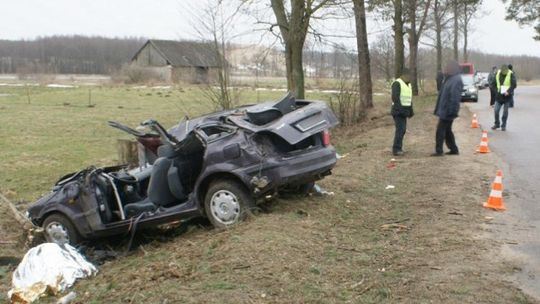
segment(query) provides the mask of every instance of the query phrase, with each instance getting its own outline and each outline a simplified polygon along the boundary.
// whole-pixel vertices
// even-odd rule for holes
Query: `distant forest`
[[[54,36],[33,40],[21,40],[17,41],[5,40],[0,40],[0,73],[7,73],[28,74],[33,73],[88,74],[108,74],[120,68],[123,64],[128,62],[135,53],[143,44],[145,40],[141,38],[131,38],[121,39],[98,37],[72,36]]]
[[[27,74],[105,74],[110,75],[119,71],[125,63],[129,63],[132,57],[145,42],[146,38],[113,38],[78,36],[54,36],[31,40],[0,40],[0,73],[18,74],[21,76]],[[333,50],[323,51],[312,48],[306,48],[304,56],[304,66],[307,76],[311,77],[354,78],[357,72],[356,54],[337,47]],[[246,56],[246,46],[229,46],[229,55],[237,58],[229,58],[229,62],[233,65],[233,73],[242,74],[272,76],[283,76],[285,65],[277,63],[284,62],[280,50],[265,51],[262,47],[261,53],[267,54],[265,60],[273,63],[273,65],[259,63],[261,55]],[[511,56],[488,54],[476,51],[470,51],[469,57],[479,71],[488,72],[493,65],[499,65],[503,63],[512,63],[518,76],[523,80],[540,79],[540,57],[524,56]],[[372,74],[374,78],[391,79],[393,74],[393,50],[384,38],[372,44],[371,48]],[[435,52],[430,49],[421,49],[419,55],[419,78],[424,79],[430,79],[435,77]],[[451,49],[443,49],[444,57],[451,58]],[[259,67],[256,72],[254,65]],[[236,53],[242,56],[232,56]]]

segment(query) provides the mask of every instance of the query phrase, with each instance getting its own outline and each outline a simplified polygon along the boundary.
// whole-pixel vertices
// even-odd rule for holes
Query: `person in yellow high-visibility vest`
[[[492,85],[497,91],[496,97],[494,115],[495,113],[495,122],[491,129],[495,130],[500,127],[502,131],[506,131],[507,120],[508,118],[508,108],[510,104],[514,91],[516,87],[516,79],[512,71],[508,69],[508,65],[503,64],[497,72]],[[503,107],[502,124],[500,118],[500,111]]]
[[[395,124],[395,129],[394,140],[392,150],[393,155],[400,156],[404,154],[402,147],[403,145],[403,139],[406,132],[407,119],[413,117],[414,113],[412,99],[412,88],[410,82],[410,73],[408,69],[404,68],[400,77],[393,82],[392,87],[392,107],[391,111]]]

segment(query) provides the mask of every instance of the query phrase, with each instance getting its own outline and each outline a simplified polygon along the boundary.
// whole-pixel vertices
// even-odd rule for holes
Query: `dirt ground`
[[[254,218],[231,229],[219,232],[204,225],[192,225],[185,231],[147,241],[128,256],[105,262],[96,277],[78,282],[74,288],[78,303],[413,303],[536,303],[506,279],[516,269],[498,256],[500,244],[487,238],[493,212],[480,206],[487,197],[498,163],[496,156],[474,154],[481,132],[477,129],[469,129],[470,115],[464,107],[454,127],[461,155],[436,158],[428,156],[433,150],[436,120],[431,114],[433,103],[431,97],[417,103],[416,116],[410,121],[404,147],[407,153],[392,166],[390,148],[393,132],[392,117],[375,115],[360,127],[333,130],[333,142],[343,156],[332,175],[320,182],[321,187],[335,194],[295,199],[278,199],[265,205],[262,212]],[[6,212],[1,211],[2,240],[18,240],[17,232],[10,225]],[[9,288],[12,266],[0,266],[0,300]],[[11,255],[21,257],[23,253],[16,244],[2,245],[0,256]],[[395,189],[384,189],[391,184]]]

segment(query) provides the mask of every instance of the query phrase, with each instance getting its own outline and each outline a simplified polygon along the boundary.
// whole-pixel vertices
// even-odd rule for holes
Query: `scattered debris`
[[[316,195],[320,196],[325,195],[332,196],[336,194],[334,192],[330,192],[325,190],[317,184],[315,184],[313,188],[313,194]]]
[[[8,293],[8,298],[14,303],[30,303],[43,296],[50,294],[57,294],[72,286],[77,279],[84,278],[97,273],[95,266],[88,262],[74,247],[67,245],[61,246],[55,243],[44,243],[29,250],[13,274],[12,283],[13,288]]]
[[[395,189],[395,186],[393,185],[387,185],[385,189],[385,190],[394,189]]]
[[[453,212],[448,212],[449,215],[458,215],[462,216],[465,214],[455,211],[451,211]]]
[[[350,153],[346,153],[342,155],[338,153],[336,153],[336,156],[338,160],[341,159],[346,158],[349,154]]]
[[[381,225],[381,229],[386,230],[396,229],[396,230],[400,231],[409,230],[409,228],[408,226],[394,223],[390,224],[387,224]]]

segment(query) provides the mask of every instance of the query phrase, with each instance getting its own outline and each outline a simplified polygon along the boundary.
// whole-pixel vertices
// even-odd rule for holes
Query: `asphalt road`
[[[508,168],[504,174],[504,189],[509,195],[505,202],[508,211],[496,216],[497,224],[495,230],[496,236],[504,245],[501,253],[520,265],[521,271],[517,272],[515,279],[523,290],[540,300],[540,87],[530,87],[517,87],[515,98],[515,107],[510,110],[506,132],[490,130],[494,120],[493,110],[489,105],[489,90],[483,90],[480,95],[480,101],[476,104],[467,104],[472,112],[477,113],[482,129],[489,129],[489,147],[506,162]]]

